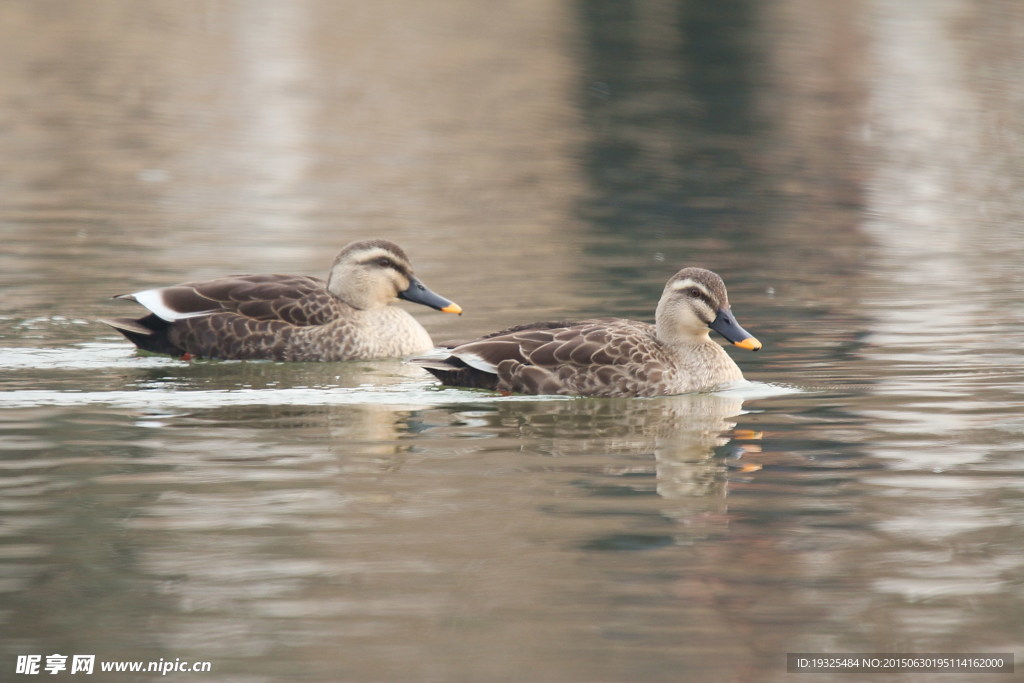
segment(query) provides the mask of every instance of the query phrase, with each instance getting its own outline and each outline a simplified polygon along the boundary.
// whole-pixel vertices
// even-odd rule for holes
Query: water
[[[107,674],[112,680],[337,681],[784,681],[787,652],[1011,652],[1024,657],[1024,170],[1023,10],[1014,2],[738,3],[409,3],[110,2],[7,3],[0,11],[0,236],[0,506],[0,672],[14,677],[18,655],[95,654],[98,661],[210,661],[212,674]],[[393,238],[410,253],[420,278],[467,310],[460,318],[408,307],[437,339],[466,336],[533,319],[619,314],[649,320],[664,281],[681,265],[706,265],[723,274],[739,321],[766,344],[758,355],[731,349],[750,383],[720,394],[625,400],[513,397],[441,388],[425,372],[397,361],[337,364],[190,361],[142,355],[94,319],[128,314],[133,306],[110,295],[225,272],[324,273],[334,252],[352,238]]]

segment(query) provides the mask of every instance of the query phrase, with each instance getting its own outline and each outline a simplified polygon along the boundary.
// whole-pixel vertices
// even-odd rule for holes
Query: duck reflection
[[[730,475],[759,469],[750,459],[757,451],[756,434],[736,428],[736,417],[742,414],[742,400],[730,395],[691,394],[651,399],[623,399],[504,402],[451,411],[449,425],[439,428],[451,436],[491,434],[500,441],[494,445],[503,450],[507,447],[516,451],[522,462],[518,464],[531,472],[560,472],[565,478],[552,477],[547,482],[555,487],[567,480],[577,493],[554,497],[544,504],[546,514],[596,519],[620,516],[628,520],[626,528],[608,536],[608,524],[598,525],[599,535],[589,534],[583,545],[601,549],[627,549],[678,542],[679,525],[690,527],[689,533],[706,534],[725,523],[726,499]]]

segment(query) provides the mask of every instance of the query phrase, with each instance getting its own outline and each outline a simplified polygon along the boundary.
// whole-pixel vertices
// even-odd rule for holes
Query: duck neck
[[[326,289],[335,297],[354,309],[361,311],[366,311],[383,308],[390,302],[381,300],[373,295],[372,290],[362,278],[347,277],[341,274],[333,273],[328,278]]]
[[[656,333],[658,340],[667,346],[676,347],[699,347],[711,344],[717,346],[710,338],[710,330],[706,330],[694,332],[687,330],[681,330],[677,327],[672,327],[661,324],[656,324]]]

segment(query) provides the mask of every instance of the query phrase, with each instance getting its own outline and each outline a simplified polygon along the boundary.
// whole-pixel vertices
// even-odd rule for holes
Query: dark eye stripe
[[[678,283],[675,288],[679,295],[684,296],[689,299],[698,299],[705,303],[712,311],[716,311],[718,306],[716,299],[703,285],[692,280],[685,280]]]
[[[700,289],[695,287],[687,288],[687,294],[693,298],[699,299],[705,303],[711,308],[714,309],[715,307],[714,303],[710,296]]]
[[[395,270],[404,275],[408,275],[408,271],[407,267],[391,258],[386,256],[375,256],[361,261],[359,263],[364,266],[375,266],[383,268],[390,268]]]
[[[387,266],[382,266],[390,269],[400,274],[403,278],[410,279],[412,278],[411,270],[405,265],[388,259],[389,262]]]

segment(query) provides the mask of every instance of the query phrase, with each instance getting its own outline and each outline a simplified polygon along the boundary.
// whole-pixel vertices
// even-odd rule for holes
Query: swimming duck
[[[452,347],[445,358],[420,357],[411,361],[432,373],[445,385],[488,389],[511,393],[614,397],[654,396],[709,391],[743,378],[742,373],[723,348],[708,337],[712,329],[736,346],[757,352],[762,344],[740,326],[731,312],[724,282],[715,272],[688,266],[668,280],[656,309],[655,324],[615,318],[588,319],[576,322],[542,322],[516,326]]]
[[[448,313],[461,313],[460,306],[428,289],[415,277],[405,251],[390,241],[377,239],[352,242],[336,256],[326,282],[316,277],[278,274],[236,275],[119,295],[113,298],[134,300],[152,313],[139,319],[124,318],[104,320],[141,349],[158,353],[222,359],[269,359],[281,361],[339,361],[401,357],[424,352],[434,347],[429,334],[409,313],[392,304],[398,297]]]

